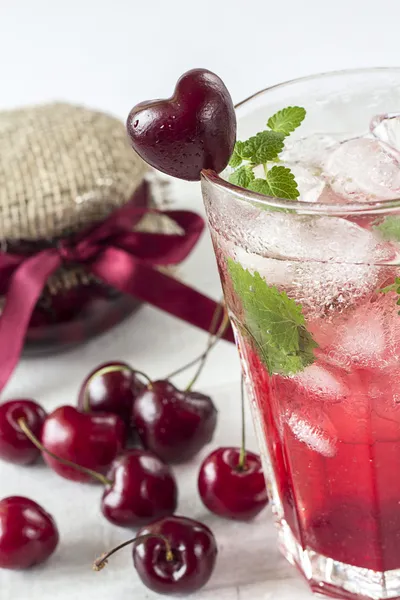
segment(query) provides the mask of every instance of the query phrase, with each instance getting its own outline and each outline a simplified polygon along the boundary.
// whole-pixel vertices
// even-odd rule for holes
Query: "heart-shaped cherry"
[[[207,583],[211,576],[215,566],[217,554],[217,547],[215,539],[210,529],[200,522],[183,517],[171,516],[155,522],[140,530],[137,538],[127,541],[95,561],[94,570],[101,570],[105,565],[109,557],[120,549],[130,544],[134,544],[133,551],[133,562],[140,578],[147,587],[157,593],[162,594],[186,596],[197,591]]]
[[[226,167],[233,151],[236,138],[236,117],[231,97],[221,78],[206,69],[194,69],[186,73],[179,79],[172,97],[166,100],[155,100],[140,103],[131,110],[127,122],[127,128],[133,148],[146,162],[160,171],[185,180],[199,180],[201,169],[212,169],[218,173]]]
[[[180,463],[189,460],[198,453],[203,446],[211,441],[215,430],[217,418],[217,411],[210,397],[195,391],[180,391],[173,384],[166,380],[160,380],[154,382],[139,394],[133,406],[132,421],[145,448],[155,453],[164,461],[168,463]]]
[[[117,415],[105,413],[93,413],[89,414],[83,413],[71,406],[61,406],[49,415],[44,423],[42,431],[42,445],[49,451],[61,458],[100,473],[105,473],[116,456],[120,454],[124,446],[125,436],[125,425]],[[73,467],[62,463],[48,454],[43,452],[43,458],[52,469],[64,478],[76,481],[87,482],[93,480],[89,475],[78,471]]]
[[[16,464],[23,465],[33,464],[40,455],[40,452],[21,429],[18,423],[18,419],[23,418],[36,437],[40,439],[42,430],[43,424],[47,415],[43,408],[38,404],[32,400],[24,399],[16,399],[4,403],[0,405],[0,459]]]
[[[11,569],[26,569],[43,562],[54,552],[59,540],[58,530],[52,517],[40,506],[36,502],[24,497],[13,496],[5,498],[0,501],[0,568]]]
[[[128,364],[116,361],[103,364],[94,369],[86,378],[81,387],[78,398],[78,406],[81,411],[88,412],[105,412],[117,414],[127,423],[129,423],[133,403],[136,397],[144,387],[137,374]]]
[[[106,478],[112,483],[107,485],[102,497],[101,508],[104,516],[111,522],[119,526],[132,527],[139,527],[152,521],[174,513],[176,509],[178,492],[176,482],[172,472],[168,466],[152,453],[141,450],[132,450],[114,461]]]
[[[241,449],[233,447],[219,448],[210,454],[204,461],[201,466],[198,478],[198,486],[200,497],[207,508],[216,515],[232,519],[247,521],[253,519],[268,503],[268,497],[260,457],[252,452],[247,451],[244,465],[240,466]]]

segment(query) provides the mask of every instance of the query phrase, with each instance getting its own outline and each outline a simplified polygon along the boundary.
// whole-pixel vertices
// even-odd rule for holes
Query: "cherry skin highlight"
[[[176,509],[178,493],[176,482],[171,469],[152,453],[142,450],[133,450],[116,459],[107,475],[107,479],[113,483],[106,486],[102,499],[101,506],[103,514],[108,520],[116,525],[133,528],[141,526],[155,520],[174,513]]]
[[[57,527],[52,517],[40,506],[36,502],[24,497],[13,496],[5,498],[0,501],[0,568],[16,570],[29,568],[43,562],[49,558],[56,548],[59,540]]]
[[[12,463],[20,465],[28,465],[34,463],[40,456],[40,451],[35,446],[27,437],[18,424],[18,419],[23,418],[36,437],[40,439],[44,422],[47,415],[43,408],[33,400],[25,399],[16,399],[0,404],[0,459]]]
[[[117,415],[105,413],[83,413],[71,406],[61,406],[49,415],[45,421],[42,432],[42,444],[49,451],[62,458],[102,474],[106,472],[115,458],[122,452],[125,440],[125,425]],[[83,473],[70,466],[64,465],[43,451],[43,458],[52,469],[61,476],[74,481],[90,482],[94,479],[88,474]]]
[[[104,412],[118,414],[128,425],[132,409],[133,403],[136,397],[145,386],[140,380],[133,369],[125,363],[121,362],[111,362],[100,365],[91,371],[84,381],[79,392],[78,403],[79,409],[84,412]]]
[[[212,452],[202,463],[198,478],[198,488],[201,499],[207,508],[216,515],[235,520],[248,521],[256,517],[268,503],[268,497],[260,457],[252,452],[246,452],[244,466],[240,467],[241,449],[233,447],[223,447]]]
[[[179,463],[187,461],[194,457],[205,445],[211,441],[215,430],[217,418],[217,411],[210,397],[194,391],[180,391],[173,384],[166,380],[160,380],[152,383],[151,387],[147,388],[139,394],[134,404],[132,414],[132,423],[136,428],[139,437],[145,448],[155,453],[166,463]]]
[[[164,540],[151,537],[142,543],[134,546],[133,551],[133,562],[140,578],[147,587],[157,593],[184,596],[195,592],[204,586],[210,578],[215,566],[217,554],[217,547],[215,539],[210,529],[200,522],[184,517],[172,516],[153,523],[138,532],[138,537],[145,536],[149,534],[162,535],[168,540],[172,553],[172,560],[168,559],[166,546]]]

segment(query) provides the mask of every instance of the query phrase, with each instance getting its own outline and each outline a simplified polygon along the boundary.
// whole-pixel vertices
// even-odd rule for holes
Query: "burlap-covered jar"
[[[0,112],[0,242],[2,252],[33,253],[50,246],[106,219],[117,209],[128,203],[143,207],[162,204],[164,185],[132,150],[127,139],[124,123],[103,113],[67,104],[57,103],[9,111]],[[117,291],[94,277],[81,265],[69,264],[60,268],[48,280],[32,316],[25,342],[25,351],[55,351],[77,343],[114,325],[138,306],[138,301]],[[139,229],[168,233],[176,231],[176,225],[164,216],[146,214],[133,226]]]

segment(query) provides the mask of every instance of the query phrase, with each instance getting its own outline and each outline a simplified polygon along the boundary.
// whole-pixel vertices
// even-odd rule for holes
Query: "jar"
[[[127,204],[139,207],[162,207],[165,188],[130,147],[123,123],[111,116],[82,107],[59,103],[0,112],[0,242],[3,251],[30,256],[103,221],[119,208]],[[48,353],[66,349],[110,328],[137,309],[140,303],[137,299],[123,294],[94,277],[79,264],[69,264],[60,268],[49,278],[32,315],[25,341],[24,354]],[[174,224],[163,217],[146,215],[134,226],[158,232],[174,232]]]

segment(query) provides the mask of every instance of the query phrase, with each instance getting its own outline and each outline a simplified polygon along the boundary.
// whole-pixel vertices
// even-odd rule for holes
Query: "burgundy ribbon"
[[[4,387],[19,360],[32,313],[48,279],[62,264],[79,264],[107,284],[152,305],[208,332],[217,306],[214,301],[170,276],[160,272],[154,267],[178,264],[186,258],[197,242],[204,228],[204,223],[201,217],[194,212],[174,210],[162,212],[182,228],[184,235],[132,232],[132,224],[136,222],[146,213],[158,211],[128,204],[112,214],[107,220],[73,239],[60,241],[57,245],[27,256],[0,252],[0,290],[5,296],[5,304],[0,319],[0,390]],[[229,327],[224,335],[225,340],[233,341],[233,333]]]

